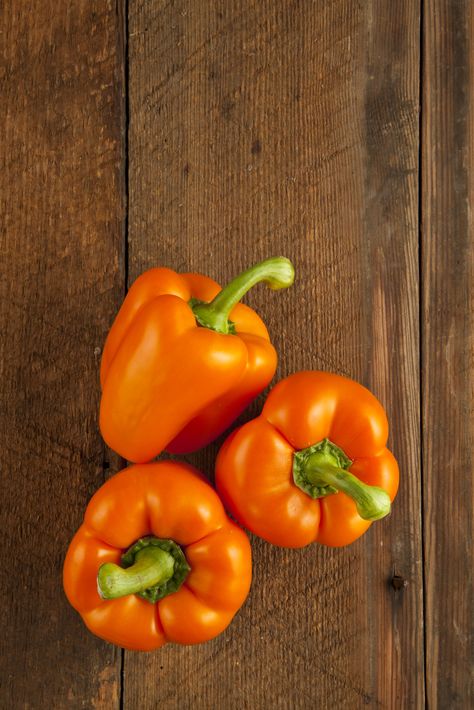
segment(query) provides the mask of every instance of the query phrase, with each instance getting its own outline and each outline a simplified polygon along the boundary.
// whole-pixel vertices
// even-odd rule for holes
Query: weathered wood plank
[[[0,6],[1,41],[0,100],[2,139],[0,143],[1,238],[0,359],[2,363],[0,427],[2,481],[2,610],[0,707],[7,708],[114,708],[119,706],[120,651],[91,636],[64,597],[61,577],[63,560],[69,540],[79,524],[88,499],[104,479],[104,448],[96,425],[99,396],[98,369],[101,345],[124,290],[123,247],[123,143],[122,21],[117,3],[94,0],[60,3],[49,0],[10,0]]]
[[[423,397],[424,538],[425,542],[427,699],[431,708],[468,708],[474,705],[473,663],[474,652],[472,548],[473,534],[472,511],[473,494],[474,396],[474,277],[472,205],[474,201],[474,119],[473,88],[474,66],[474,8],[469,0],[454,2],[438,0],[425,4],[422,123],[422,179]]]
[[[419,448],[418,295],[418,222],[417,218],[419,21],[419,3],[355,3],[345,0],[330,3],[262,2],[169,2],[134,0],[130,1],[130,210],[129,219],[130,281],[152,264],[205,272],[222,281],[258,259],[282,252],[294,260],[299,278],[290,293],[270,294],[262,289],[247,298],[266,319],[280,355],[279,376],[303,368],[323,368],[351,375],[372,387],[386,405],[392,422],[391,444],[401,463],[402,487],[391,520],[377,524],[363,539],[344,551],[316,547],[292,553],[254,540],[255,575],[251,598],[226,634],[205,646],[193,648],[168,647],[150,656],[125,655],[124,707],[211,708],[313,708],[423,706],[423,668]],[[211,474],[217,445],[191,459]],[[394,574],[408,583],[397,590],[390,584]]]

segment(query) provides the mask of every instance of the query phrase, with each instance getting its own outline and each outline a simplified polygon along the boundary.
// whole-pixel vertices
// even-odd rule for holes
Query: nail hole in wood
[[[391,585],[394,590],[398,591],[406,587],[408,583],[406,579],[400,575],[394,574],[391,580]]]
[[[258,155],[261,151],[261,144],[259,139],[258,138],[253,141],[251,148],[251,153],[254,155]]]

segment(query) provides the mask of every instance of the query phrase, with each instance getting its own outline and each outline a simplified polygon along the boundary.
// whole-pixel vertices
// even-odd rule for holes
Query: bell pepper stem
[[[229,333],[229,317],[233,308],[252,287],[260,282],[265,282],[274,290],[290,287],[294,280],[294,268],[291,262],[285,257],[274,257],[263,261],[253,266],[236,277],[216,295],[210,303],[194,302],[191,307],[200,325],[207,327],[224,334]]]
[[[173,556],[158,547],[149,546],[137,552],[134,564],[128,568],[124,568],[114,563],[103,564],[99,569],[97,581],[99,595],[105,599],[113,599],[142,592],[158,584],[163,584],[173,576],[175,564]]]
[[[390,498],[386,491],[379,487],[368,485],[346,470],[335,465],[328,461],[324,453],[317,452],[308,457],[305,463],[305,478],[316,486],[329,486],[339,492],[343,492],[352,498],[356,504],[357,510],[361,518],[372,521],[383,518],[390,513],[391,505]]]

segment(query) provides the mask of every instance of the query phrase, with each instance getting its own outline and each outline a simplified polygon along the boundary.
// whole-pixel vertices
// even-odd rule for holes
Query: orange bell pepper
[[[277,384],[269,394],[260,416],[244,425],[229,436],[220,450],[216,463],[216,486],[226,507],[242,525],[266,540],[280,546],[301,547],[315,541],[331,546],[347,545],[362,535],[374,521],[387,515],[398,488],[399,474],[397,462],[386,446],[388,427],[386,415],[380,403],[366,388],[347,378],[323,372],[308,371],[295,374]]]
[[[152,651],[169,641],[185,644],[194,644],[213,638],[226,628],[247,597],[251,581],[251,548],[246,534],[227,518],[218,495],[198,472],[188,465],[163,461],[153,464],[132,466],[113,476],[95,493],[86,510],[84,521],[70,544],[64,564],[64,588],[71,605],[79,612],[90,631],[108,641],[128,649]]]
[[[106,443],[126,459],[136,462],[148,462],[166,448],[173,453],[186,453],[203,447],[224,431],[253,399],[268,385],[276,370],[277,358],[264,323],[253,310],[239,302],[246,292],[259,281],[265,281],[273,290],[290,286],[294,279],[294,268],[286,258],[278,257],[261,262],[237,277],[222,290],[212,279],[198,274],[179,274],[167,268],[157,268],[147,271],[134,282],[111,328],[104,347],[101,368],[102,397],[100,411],[100,428]]]

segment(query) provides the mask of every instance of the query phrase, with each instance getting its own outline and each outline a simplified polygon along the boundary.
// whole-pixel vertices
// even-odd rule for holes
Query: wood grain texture
[[[92,0],[61,4],[50,0],[11,0],[1,5],[0,121],[3,131],[0,146],[1,235],[0,360],[2,364],[0,426],[2,486],[1,522],[2,538],[2,610],[0,707],[5,708],[115,708],[119,705],[120,651],[88,634],[77,614],[69,607],[62,590],[62,564],[68,543],[81,520],[88,499],[104,479],[104,449],[97,427],[99,349],[123,293],[123,182],[122,111],[123,100],[121,20],[115,3]]]
[[[427,696],[430,708],[466,708],[474,706],[473,662],[473,535],[472,512],[473,495],[474,397],[474,288],[472,207],[474,195],[474,109],[472,87],[474,72],[474,10],[470,0],[455,2],[438,0],[426,4],[424,23],[422,215],[423,349],[423,462],[424,466]]]
[[[315,546],[297,552],[274,548],[254,538],[254,581],[250,598],[229,630],[216,640],[198,648],[169,647],[146,657],[125,653],[124,708],[290,708],[424,707],[422,595],[420,515],[418,300],[418,135],[419,3],[289,2],[175,2],[131,0],[129,7],[130,124],[129,139],[129,226],[130,282],[143,270],[156,264],[207,273],[222,282],[258,259],[281,252],[294,260],[298,278],[291,291],[275,294],[259,288],[246,299],[265,318],[280,356],[279,377],[302,368],[323,368],[352,376],[372,388],[386,405],[392,425],[391,444],[401,464],[401,488],[391,519],[375,525],[365,537],[343,551]],[[190,459],[211,475],[218,443]],[[245,416],[257,413],[261,400]]]

